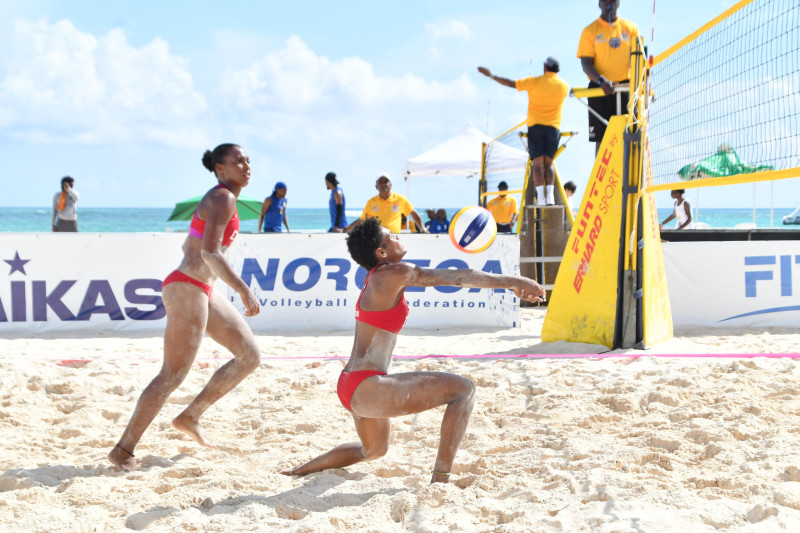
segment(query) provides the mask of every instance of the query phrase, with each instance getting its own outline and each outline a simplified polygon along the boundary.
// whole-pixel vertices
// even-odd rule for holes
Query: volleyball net
[[[522,122],[489,142],[484,148],[481,180],[483,185],[481,192],[481,206],[492,199],[496,195],[499,183],[504,180],[509,188],[509,193],[517,199],[518,203],[521,199],[529,170],[526,139],[523,135],[526,131],[526,124]]]
[[[783,179],[800,176],[800,65],[800,2],[796,0],[743,0],[653,59],[650,71],[650,88],[653,99],[649,107],[648,135],[652,181],[645,192]]]

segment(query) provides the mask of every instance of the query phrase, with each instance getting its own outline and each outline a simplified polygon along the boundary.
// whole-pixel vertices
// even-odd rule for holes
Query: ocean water
[[[173,208],[87,208],[78,208],[78,222],[80,232],[167,232],[184,231],[188,229],[189,221],[166,221]],[[752,208],[734,208],[730,209],[708,208],[699,211],[695,221],[707,223],[711,228],[733,228],[739,224],[754,224],[758,228],[785,228],[799,229],[800,226],[784,226],[781,219],[792,212],[791,208],[757,209],[754,217]],[[51,210],[47,208],[0,207],[0,232],[51,232],[50,222]],[[288,208],[287,215],[292,231],[309,232],[325,232],[330,226],[328,208]],[[257,220],[242,220],[240,232],[257,232]],[[658,209],[659,220],[663,220],[672,212],[672,208]],[[347,215],[349,222],[360,215],[360,210],[348,210]],[[447,208],[448,218],[452,217],[460,208]],[[421,212],[424,221],[428,218]]]
[[[173,208],[79,208],[78,213],[79,232],[117,233],[122,232],[175,232],[188,230],[189,221],[167,221]],[[51,232],[51,208],[0,207],[0,232]],[[326,232],[330,226],[330,217],[328,209],[288,208],[287,216],[291,231],[316,232]],[[240,232],[257,232],[257,219],[240,221]],[[348,221],[359,216],[360,212],[347,210]]]

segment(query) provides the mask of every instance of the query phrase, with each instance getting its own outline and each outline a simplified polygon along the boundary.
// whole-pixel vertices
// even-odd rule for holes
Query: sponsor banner
[[[642,239],[644,246],[642,253],[642,328],[643,336],[642,341],[645,347],[654,346],[673,337],[673,327],[670,303],[661,243],[660,229],[654,193],[646,193],[641,197],[642,207]],[[646,190],[653,182],[648,136],[646,126],[642,136],[645,140],[645,150],[643,179],[644,183],[642,189]]]
[[[549,342],[561,340],[604,345],[610,348],[613,344],[616,320],[620,248],[620,238],[622,219],[624,131],[627,116],[613,116],[610,121],[597,155],[589,184],[574,222],[553,289],[542,331],[542,340]]]
[[[700,242],[664,243],[662,248],[674,324],[685,327],[696,326],[727,328],[797,327],[800,322],[800,241],[761,241],[727,242]]]
[[[49,332],[163,331],[166,321],[161,296],[161,282],[180,262],[185,234],[76,234],[4,234],[0,246],[0,268],[7,267],[0,271],[0,335]],[[241,234],[228,252],[228,260],[258,297],[262,310],[257,317],[244,317],[255,332],[330,330],[345,330],[354,328],[354,309],[366,272],[350,259],[343,234]],[[407,288],[406,297],[411,308],[408,327],[432,329],[444,327],[519,327],[519,301],[511,291],[452,287]],[[460,252],[451,245],[448,235],[405,235],[400,236],[408,251],[405,260],[427,268],[468,268],[500,274],[519,274],[519,241],[517,235],[500,235],[488,250],[473,255]],[[244,311],[238,294],[220,281],[213,290],[222,291],[240,312]]]

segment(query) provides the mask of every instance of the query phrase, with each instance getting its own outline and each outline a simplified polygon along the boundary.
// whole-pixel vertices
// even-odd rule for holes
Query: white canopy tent
[[[408,196],[409,179],[442,176],[457,176],[470,177],[480,175],[481,167],[482,143],[491,143],[492,139],[470,124],[460,134],[407,161],[403,171],[405,182],[405,192]],[[527,166],[528,156],[527,152],[501,143],[494,143],[492,151],[492,172],[525,172]]]

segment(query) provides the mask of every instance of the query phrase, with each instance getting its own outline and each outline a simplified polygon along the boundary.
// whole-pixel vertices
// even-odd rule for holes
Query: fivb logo
[[[796,265],[800,264],[800,255],[785,255],[777,256],[773,255],[771,256],[745,256],[744,261],[746,267],[769,267],[756,270],[749,270],[745,271],[745,296],[748,298],[756,298],[758,295],[758,283],[770,281],[774,283],[776,267],[777,269],[781,296],[793,296],[792,275],[792,264]]]
[[[744,263],[746,269],[744,273],[745,298],[759,298],[759,287],[762,295],[772,297],[778,288],[780,297],[790,297],[794,296],[793,285],[793,265],[800,265],[800,255],[765,255],[761,256],[745,256]],[[761,309],[737,315],[720,320],[720,322],[745,317],[791,311],[800,311],[800,305],[785,305]]]
[[[126,303],[145,306],[144,308],[131,306],[122,307],[108,280],[103,279],[89,280],[77,311],[71,310],[63,300],[76,284],[78,280],[62,280],[48,288],[47,280],[37,280],[17,279],[21,276],[28,277],[24,266],[32,260],[21,258],[17,251],[12,260],[4,260],[10,267],[10,299],[5,301],[0,298],[0,322],[27,322],[29,315],[29,302],[32,321],[47,322],[48,308],[62,321],[87,321],[94,315],[106,315],[111,320],[120,321],[126,318],[134,320],[159,320],[166,315],[160,296],[161,280],[153,279],[133,279],[126,282],[123,291]],[[141,294],[145,290],[150,294]]]

